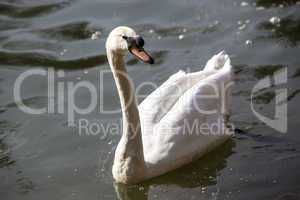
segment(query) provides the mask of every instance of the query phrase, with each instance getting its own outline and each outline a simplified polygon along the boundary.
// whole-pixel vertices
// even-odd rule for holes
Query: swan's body
[[[207,152],[221,144],[229,138],[230,134],[225,125],[229,110],[230,87],[232,82],[232,69],[229,57],[222,52],[212,57],[207,63],[203,71],[192,73],[187,73],[180,71],[172,76],[157,89],[153,92],[138,106],[133,95],[134,91],[132,83],[128,77],[123,58],[127,49],[141,59],[149,63],[153,62],[152,58],[143,50],[140,40],[136,39],[129,40],[128,38],[137,38],[136,34],[130,27],[118,27],[111,32],[106,43],[107,55],[117,86],[121,102],[123,122],[123,134],[115,152],[115,156],[112,173],[115,181],[125,183],[136,183],[165,173],[197,159]],[[219,129],[213,133],[207,130],[212,127]],[[203,95],[210,95],[210,97],[205,98]],[[209,111],[213,113],[206,113]]]

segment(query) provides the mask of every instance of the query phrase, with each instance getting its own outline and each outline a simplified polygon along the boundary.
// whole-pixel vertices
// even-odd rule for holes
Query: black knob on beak
[[[136,36],[135,39],[136,46],[142,48],[143,47],[145,43],[143,38],[140,36]]]

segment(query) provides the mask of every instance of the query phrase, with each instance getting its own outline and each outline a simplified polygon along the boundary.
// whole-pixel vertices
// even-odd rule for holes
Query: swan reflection
[[[171,184],[176,185],[183,188],[192,188],[212,186],[217,184],[217,178],[220,174],[220,171],[226,167],[227,159],[233,152],[232,150],[236,143],[231,139],[222,146],[218,148],[212,152],[206,155],[197,161],[171,172],[164,175],[136,185],[127,185],[119,183],[114,183],[116,194],[119,200],[148,200],[148,194],[152,187],[158,187]]]

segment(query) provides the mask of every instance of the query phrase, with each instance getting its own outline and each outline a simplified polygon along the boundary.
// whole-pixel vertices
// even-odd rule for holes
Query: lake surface
[[[0,195],[2,200],[27,199],[133,199],[277,199],[288,200],[300,199],[300,137],[299,133],[300,113],[299,98],[300,86],[300,2],[295,0],[249,0],[245,2],[237,0],[186,0],[182,1],[108,0],[40,0],[1,0],[0,5]],[[92,83],[97,89],[99,108],[88,114],[76,114],[74,121],[84,119],[100,124],[107,129],[112,124],[120,124],[121,113],[103,114],[99,109],[107,110],[120,108],[119,101],[114,82],[110,73],[105,73],[102,78],[99,73],[109,71],[104,44],[108,34],[115,26],[126,25],[133,27],[146,40],[146,47],[156,60],[156,65],[145,65],[128,55],[127,62],[128,70],[136,85],[145,81],[160,84],[179,69],[194,71],[201,70],[209,58],[223,49],[231,56],[235,72],[235,85],[233,91],[231,120],[236,126],[235,136],[225,144],[194,163],[162,176],[138,185],[128,186],[114,184],[111,173],[112,160],[120,134],[105,134],[105,128],[96,134],[80,134],[78,127],[68,126],[68,102],[66,90],[57,91],[58,83],[75,83],[86,80]],[[279,70],[287,70],[287,81],[279,85],[272,84],[255,97],[253,103],[255,110],[265,116],[271,117],[275,116],[276,90],[287,89],[288,119],[286,133],[281,133],[262,122],[251,110],[251,90],[261,79],[271,76]],[[16,80],[23,72],[34,69],[65,73],[55,77],[55,94],[49,98],[47,76],[35,75],[27,78],[22,85],[21,99],[25,105],[34,108],[44,108],[54,99],[54,113],[30,115],[19,109],[20,102],[15,102],[13,93]],[[83,89],[76,92],[75,99],[77,107],[86,107],[91,99],[89,91]],[[96,30],[101,32],[100,40],[90,40],[91,36]],[[143,94],[149,94],[154,88],[143,88]]]

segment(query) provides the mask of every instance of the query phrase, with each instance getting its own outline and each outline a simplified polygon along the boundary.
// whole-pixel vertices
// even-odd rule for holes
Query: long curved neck
[[[128,75],[125,66],[124,59],[122,55],[112,51],[111,52],[108,48],[107,53],[108,60],[116,83],[121,104],[122,113],[123,121],[123,133],[120,141],[117,148],[115,156],[115,161],[125,160],[127,158],[133,158],[140,162],[144,162],[143,150],[140,121],[139,113],[134,93],[134,89],[133,84]]]

